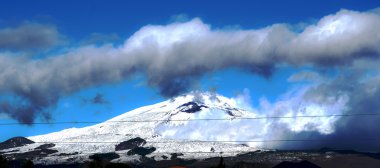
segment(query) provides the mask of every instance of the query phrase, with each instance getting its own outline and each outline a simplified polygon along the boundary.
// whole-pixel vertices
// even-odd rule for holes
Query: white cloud
[[[265,119],[247,120],[232,119],[234,120],[202,121],[195,121],[178,123],[170,125],[162,124],[156,131],[164,137],[168,138],[183,139],[206,140],[240,141],[245,140],[250,141],[254,140],[258,141],[295,139],[304,132],[312,132],[324,135],[329,135],[334,134],[337,128],[335,127],[341,117],[327,117],[293,118],[297,116],[323,116],[335,114],[344,114],[347,110],[349,98],[345,95],[341,95],[331,101],[318,101],[305,98],[306,94],[312,87],[307,87],[299,88],[286,92],[275,101],[271,102],[262,99],[262,105],[254,109],[252,106],[250,112],[243,117],[269,117]],[[192,119],[212,119],[216,118],[221,119],[230,117],[226,112],[219,109],[210,108],[204,110],[200,113],[195,113],[194,116],[190,115]],[[238,106],[242,103],[249,105],[249,92],[247,89],[241,95],[225,100],[234,105]],[[268,147],[273,149],[279,147],[283,147],[282,144],[265,142],[263,143],[253,142],[247,144],[259,148]],[[308,147],[301,142],[298,146]],[[291,117],[289,118],[270,118],[272,117]]]
[[[327,80],[322,76],[317,73],[318,72],[308,71],[300,71],[290,76],[287,81],[290,82],[322,82],[323,80]]]
[[[246,87],[243,91],[243,92],[232,98],[231,98],[232,100],[239,108],[251,111],[255,110],[254,109],[251,105],[252,104],[250,94],[250,90],[247,88]]]

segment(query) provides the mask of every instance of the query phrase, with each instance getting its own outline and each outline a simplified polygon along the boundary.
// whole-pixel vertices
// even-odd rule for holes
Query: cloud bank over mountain
[[[323,17],[317,23],[308,25],[301,31],[294,30],[291,24],[275,24],[259,29],[239,29],[227,30],[215,28],[203,22],[199,17],[186,22],[177,22],[166,25],[148,25],[143,27],[126,40],[124,44],[118,46],[107,44],[99,46],[93,45],[80,46],[58,55],[53,55],[42,58],[32,58],[19,56],[11,50],[38,47],[47,47],[54,43],[59,35],[56,29],[50,26],[38,25],[0,29],[0,37],[19,37],[15,42],[9,43],[0,42],[0,49],[5,51],[0,54],[0,92],[4,96],[0,103],[0,112],[6,114],[22,123],[31,124],[39,115],[47,120],[51,118],[49,109],[53,108],[61,98],[90,87],[114,83],[129,79],[138,74],[145,76],[148,85],[159,90],[160,94],[167,97],[171,97],[187,91],[192,90],[193,84],[201,77],[206,74],[229,68],[236,68],[268,77],[280,66],[310,66],[320,68],[332,68],[344,71],[357,71],[352,70],[356,63],[377,62],[380,54],[380,16],[375,12],[361,12],[346,10],[342,10],[334,14]],[[350,101],[334,91],[341,89],[349,94],[364,95],[368,84],[371,85],[374,96],[378,96],[376,85],[370,84],[375,77],[369,76],[356,83],[352,83],[354,90],[346,89],[347,85],[332,85],[332,83],[322,84],[313,90],[322,89],[323,92],[315,91],[314,95],[335,94],[335,99],[341,101]],[[360,108],[375,102],[358,100],[365,96],[360,96],[353,103],[361,102]],[[33,33],[35,27],[45,30],[38,34]],[[332,91],[329,86],[334,87],[343,87]],[[378,73],[378,70],[370,69],[369,71]],[[307,90],[308,96],[313,91]],[[38,39],[29,41],[26,39]]]

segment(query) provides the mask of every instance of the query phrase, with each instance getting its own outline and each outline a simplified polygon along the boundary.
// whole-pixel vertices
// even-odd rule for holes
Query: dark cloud
[[[6,104],[0,107],[1,112],[5,113],[23,123],[29,124],[37,117],[45,117],[44,113],[48,111],[49,107],[54,107],[58,101],[62,96],[66,96],[82,89],[107,83],[111,83],[125,79],[133,72],[127,68],[121,68],[126,62],[119,59],[116,61],[112,59],[113,55],[109,47],[96,48],[92,47],[84,47],[66,55],[43,59],[33,59],[21,57],[6,56],[0,57],[1,70],[0,81],[0,92],[11,96],[5,97],[0,104]]]
[[[69,95],[85,88],[114,83],[128,79],[137,74],[141,74],[146,77],[148,85],[158,89],[162,95],[170,97],[192,89],[202,75],[229,68],[235,68],[269,77],[276,67],[282,65],[336,67],[347,66],[356,60],[365,58],[376,60],[380,55],[380,18],[377,14],[371,13],[342,10],[335,14],[324,17],[314,25],[307,25],[302,32],[293,32],[289,25],[279,24],[269,26],[261,29],[243,30],[223,30],[213,29],[198,18],[182,23],[174,23],[163,26],[149,25],[142,28],[134,34],[121,46],[114,47],[112,44],[99,46],[89,45],[70,50],[65,54],[38,59],[19,57],[12,57],[12,54],[0,54],[0,93],[9,94],[21,101],[25,105],[20,108],[14,100],[3,100],[2,104],[7,104],[2,107],[1,111],[24,123],[30,123],[36,116],[41,116],[48,107],[54,106],[61,97]],[[7,49],[24,49],[36,47],[46,47],[56,42],[58,34],[54,27],[35,24],[28,24],[12,29],[8,28],[0,31],[0,48]]]
[[[99,93],[97,93],[94,97],[87,99],[89,98],[85,98],[81,100],[85,103],[98,104],[109,104],[110,102],[106,100],[103,94]]]
[[[371,79],[363,79],[363,72],[341,77],[327,84],[318,86],[309,92],[306,96],[314,98],[319,96],[323,99],[329,99],[333,95],[346,94],[350,99],[347,105],[347,110],[344,114],[380,114],[380,76],[376,76]],[[336,143],[329,145],[342,148],[346,148],[350,147],[354,149],[372,151],[380,149],[380,144],[376,143],[380,139],[380,135],[376,132],[380,132],[380,128],[378,124],[380,121],[380,116],[363,116],[361,117],[345,117],[336,122],[336,130],[334,134],[323,136],[322,139],[331,140]]]
[[[95,104],[107,104],[108,102],[104,97],[102,94],[98,93],[97,93],[95,97],[92,98],[91,102]]]
[[[39,49],[43,49],[48,48],[59,43],[60,41],[60,37],[59,33],[55,27],[50,25],[46,25],[35,23],[28,22],[18,26],[14,27],[0,28],[0,50],[18,50]]]

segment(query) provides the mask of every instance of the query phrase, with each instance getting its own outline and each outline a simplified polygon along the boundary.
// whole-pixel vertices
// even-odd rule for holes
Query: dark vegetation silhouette
[[[21,168],[34,168],[34,164],[31,160],[27,160],[23,162]]]
[[[105,164],[102,158],[100,157],[95,157],[94,156],[93,161],[88,164],[88,168],[104,168],[105,166]]]
[[[119,157],[120,156],[115,153],[108,153],[106,154],[96,154],[89,157],[94,161],[89,162],[87,166],[85,167],[90,168],[133,168],[127,164],[121,163],[111,163],[110,161],[114,159]]]
[[[9,167],[9,163],[1,154],[0,156],[0,168],[5,168]]]
[[[226,166],[225,162],[224,161],[223,157],[221,157],[219,162],[217,166],[215,167],[210,167],[213,168],[225,168]]]
[[[272,168],[322,168],[308,161],[294,162],[284,161],[277,165]]]
[[[35,167],[33,162],[30,160],[20,160],[8,161],[4,156],[0,155],[0,168],[33,168]]]

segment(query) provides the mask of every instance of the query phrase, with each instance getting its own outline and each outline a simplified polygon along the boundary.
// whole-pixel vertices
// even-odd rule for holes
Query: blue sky
[[[380,6],[380,2],[375,0],[350,1],[326,0],[313,0],[305,2],[300,0],[284,1],[178,1],[171,0],[165,1],[107,1],[91,0],[77,1],[71,0],[62,2],[42,0],[31,1],[3,0],[0,6],[0,37],[14,39],[21,35],[20,40],[8,44],[0,39],[0,56],[7,59],[0,59],[2,65],[7,65],[8,57],[14,66],[4,68],[8,70],[14,68],[18,71],[31,62],[42,59],[42,65],[46,65],[47,73],[53,73],[54,67],[48,67],[60,61],[43,62],[52,58],[63,57],[62,62],[73,57],[64,57],[77,52],[86,54],[91,49],[81,50],[90,44],[96,48],[94,53],[106,50],[109,54],[124,46],[128,50],[127,40],[133,37],[139,38],[136,32],[146,33],[141,28],[150,25],[162,25],[185,24],[177,29],[186,28],[186,23],[204,28],[210,26],[206,32],[241,32],[249,34],[248,30],[257,30],[274,27],[273,31],[277,31],[275,24],[287,24],[278,30],[288,29],[296,34],[305,30],[308,26],[317,25],[321,19],[329,15],[336,15],[342,9],[365,13]],[[167,85],[148,70],[141,70],[125,78],[101,82],[109,77],[99,77],[100,81],[96,79],[97,74],[91,73],[90,84],[85,82],[78,87],[71,83],[64,85],[46,84],[50,88],[45,90],[37,84],[27,77],[19,82],[12,83],[11,79],[20,79],[16,76],[9,78],[0,78],[1,82],[0,88],[2,105],[0,113],[0,123],[29,123],[25,124],[7,126],[1,125],[0,141],[16,136],[28,136],[51,132],[71,127],[81,127],[87,124],[35,125],[30,123],[37,122],[82,121],[103,121],[138,107],[159,102],[173,96],[172,92],[166,93],[163,89]],[[174,75],[181,81],[183,76],[193,82],[184,84],[189,88],[184,90],[180,88],[180,93],[195,90],[207,91],[214,87],[219,94],[229,97],[235,97],[248,90],[249,97],[248,102],[251,106],[259,108],[262,98],[274,103],[282,96],[292,90],[311,84],[307,79],[296,82],[290,82],[288,78],[297,73],[314,71],[325,78],[331,78],[353,66],[347,65],[337,56],[330,60],[325,58],[301,61],[305,58],[286,58],[279,63],[268,65],[275,69],[271,75],[259,74],[267,67],[256,69],[244,68],[244,61],[229,65],[204,67],[202,72],[195,70],[190,74],[185,71]],[[356,54],[363,51],[359,49],[352,54],[341,54],[351,60],[356,61]],[[267,65],[268,60],[258,63],[253,59],[252,65],[260,67]],[[35,100],[40,96],[53,96],[48,98],[44,102]],[[31,71],[19,71],[22,77],[26,72],[33,73],[35,68],[32,64]],[[64,64],[66,68],[71,66],[76,67],[76,61]],[[365,70],[365,74],[377,73],[376,69]],[[369,54],[377,58],[377,51],[370,50]],[[91,59],[97,59],[90,57],[89,65],[93,67],[102,65],[93,65]],[[89,76],[80,76],[84,81]],[[31,87],[28,91],[22,90],[26,87]],[[75,77],[62,77],[69,80]],[[324,60],[332,61],[331,65]],[[28,117],[31,113],[36,117]],[[311,56],[319,57],[317,53]],[[143,67],[150,67],[146,63]],[[379,45],[376,40],[375,47]],[[167,72],[164,68],[161,72]],[[35,87],[36,93],[32,92]],[[37,79],[47,79],[43,77]],[[60,92],[55,94],[50,92]],[[41,37],[45,35],[50,37]]]

